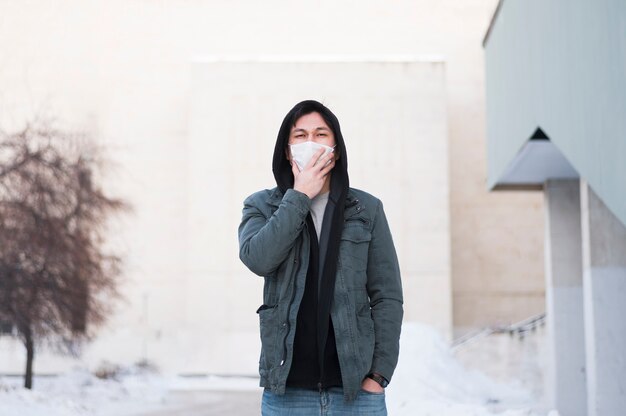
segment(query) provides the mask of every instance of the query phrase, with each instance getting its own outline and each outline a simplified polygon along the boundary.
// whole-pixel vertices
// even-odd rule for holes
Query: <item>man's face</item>
[[[296,144],[303,143],[307,141],[311,141],[331,147],[336,145],[335,138],[333,133],[320,114],[314,111],[313,113],[307,114],[299,118],[291,129],[288,144]],[[289,148],[288,146],[286,150],[287,159],[291,161],[291,156]]]

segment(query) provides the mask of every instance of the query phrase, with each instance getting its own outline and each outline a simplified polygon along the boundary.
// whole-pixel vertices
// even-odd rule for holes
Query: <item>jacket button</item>
[[[356,210],[358,213],[361,209],[361,207],[359,206],[357,206]]]
[[[283,322],[282,325],[282,327],[286,327],[287,323],[286,325],[286,322]]]

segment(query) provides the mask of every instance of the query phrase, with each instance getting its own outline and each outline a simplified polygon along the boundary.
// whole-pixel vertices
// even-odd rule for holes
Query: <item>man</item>
[[[323,414],[386,415],[385,388],[391,379],[397,363],[403,307],[401,280],[396,253],[381,201],[365,192],[349,187],[346,149],[337,118],[329,109],[317,101],[307,100],[299,103],[286,115],[279,130],[274,152],[273,172],[278,187],[257,192],[244,200],[243,217],[239,229],[240,260],[254,273],[264,277],[263,304],[258,308],[262,346],[259,365],[263,415],[316,415]]]

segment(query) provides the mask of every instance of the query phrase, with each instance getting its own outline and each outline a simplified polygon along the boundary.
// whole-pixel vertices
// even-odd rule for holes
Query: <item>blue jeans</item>
[[[277,395],[268,389],[264,390],[262,398],[262,416],[346,416],[350,415],[357,416],[387,416],[385,393],[373,393],[360,389],[356,399],[351,402],[344,402],[343,391],[342,387],[332,387],[321,391],[287,387],[284,395]]]

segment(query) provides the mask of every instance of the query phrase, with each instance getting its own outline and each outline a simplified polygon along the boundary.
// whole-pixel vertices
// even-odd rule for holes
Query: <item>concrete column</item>
[[[582,250],[580,204],[580,187],[578,178],[573,180],[547,180],[544,187],[546,223],[545,231],[546,316],[549,363],[546,384],[546,395],[549,407],[556,408],[562,416],[585,416],[587,407],[585,365]]]
[[[585,181],[581,181],[580,189],[581,199],[584,307],[588,416],[611,416],[623,415],[626,410],[626,228],[603,203]]]

